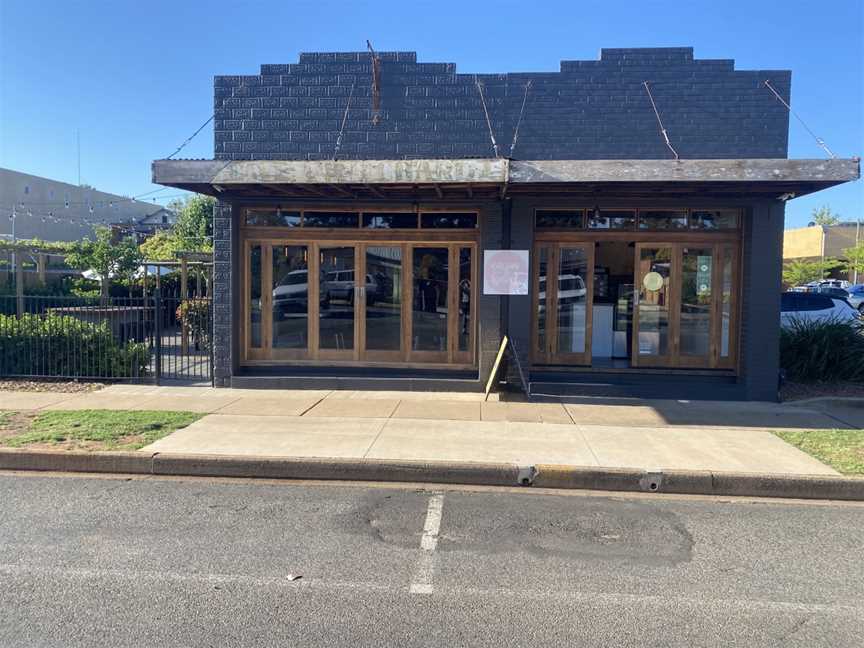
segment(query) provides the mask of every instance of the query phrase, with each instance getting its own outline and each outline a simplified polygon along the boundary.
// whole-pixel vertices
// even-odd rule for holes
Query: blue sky
[[[157,188],[149,182],[151,160],[167,156],[212,113],[212,76],[219,74],[254,74],[261,63],[293,63],[300,51],[363,50],[367,37],[378,50],[416,50],[420,61],[457,63],[459,72],[556,71],[561,59],[595,59],[601,47],[693,46],[698,58],[734,58],[738,69],[792,69],[792,106],[841,158],[864,154],[864,45],[864,0],[653,1],[649,0],[534,2],[499,0],[488,2],[413,1],[333,2],[327,0],[274,2],[151,0],[147,2],[99,1],[0,0],[0,166],[74,183],[77,179],[75,132],[81,130],[81,181],[118,194],[135,195]],[[806,225],[812,207],[827,203],[848,220],[864,216],[864,185],[860,181],[788,203],[787,226]],[[791,121],[790,158],[819,158],[825,155],[799,123]],[[180,157],[212,157],[212,129],[208,125]],[[168,189],[157,196],[177,193]]]

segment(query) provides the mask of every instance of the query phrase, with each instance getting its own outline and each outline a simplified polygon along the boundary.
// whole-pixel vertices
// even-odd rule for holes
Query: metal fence
[[[98,297],[50,296],[0,296],[0,377],[93,379],[160,383],[165,380],[212,382],[212,305],[209,298],[200,297],[188,299],[161,296],[157,290],[157,295],[145,297],[113,297],[103,300]]]

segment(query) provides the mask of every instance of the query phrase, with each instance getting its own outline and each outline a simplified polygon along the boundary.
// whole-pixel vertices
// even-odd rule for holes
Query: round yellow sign
[[[653,272],[653,271],[646,274],[643,279],[643,287],[650,292],[654,292],[658,291],[663,287],[664,281],[662,276],[657,272]]]

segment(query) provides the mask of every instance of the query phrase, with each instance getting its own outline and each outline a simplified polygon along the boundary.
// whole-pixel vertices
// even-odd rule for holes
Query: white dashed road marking
[[[409,591],[414,594],[432,594],[433,590],[435,551],[437,547],[443,507],[444,493],[438,493],[431,496],[429,501],[423,533],[421,540],[421,556]]]

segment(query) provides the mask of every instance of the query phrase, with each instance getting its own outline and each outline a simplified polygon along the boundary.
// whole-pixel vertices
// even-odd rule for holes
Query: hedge
[[[0,314],[0,376],[41,376],[50,377],[117,378],[140,377],[146,375],[150,356],[147,344],[132,342],[123,343],[116,339],[107,323],[94,324],[66,315],[47,314],[43,315],[25,314],[20,318]]]

